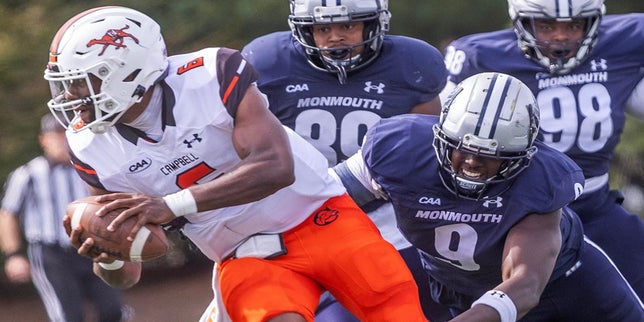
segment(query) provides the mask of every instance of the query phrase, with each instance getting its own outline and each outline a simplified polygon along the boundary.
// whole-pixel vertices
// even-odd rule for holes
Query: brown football
[[[66,212],[71,218],[72,230],[79,226],[83,228],[81,235],[82,242],[90,236],[94,241],[94,245],[90,252],[94,257],[104,252],[114,258],[126,261],[139,262],[148,261],[162,256],[168,251],[168,242],[164,231],[160,225],[148,224],[141,228],[132,242],[125,239],[136,223],[136,217],[131,217],[119,225],[116,231],[112,232],[108,231],[107,227],[114,218],[119,215],[122,210],[117,209],[101,217],[94,215],[103,205],[95,201],[95,197],[90,196],[73,201],[67,207]]]

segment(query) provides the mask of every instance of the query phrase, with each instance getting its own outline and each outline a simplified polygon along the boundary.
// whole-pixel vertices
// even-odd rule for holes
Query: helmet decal
[[[114,46],[117,51],[120,48],[127,48],[127,45],[124,44],[125,38],[129,38],[133,40],[136,44],[139,44],[139,40],[133,35],[124,31],[124,30],[129,29],[129,25],[125,25],[125,27],[118,29],[109,29],[101,38],[97,39],[93,39],[88,42],[86,46],[89,47],[96,45],[102,45],[103,47],[102,51],[97,55],[101,57],[109,46]]]

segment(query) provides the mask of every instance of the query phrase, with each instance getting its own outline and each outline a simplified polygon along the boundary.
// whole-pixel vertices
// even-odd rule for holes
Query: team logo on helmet
[[[131,38],[137,45],[140,41],[133,35],[124,31],[124,30],[129,29],[129,25],[125,25],[125,27],[118,29],[110,29],[99,39],[93,39],[88,42],[86,46],[89,47],[96,45],[103,45],[103,49],[101,51],[97,56],[102,56],[108,46],[114,46],[117,50],[120,48],[128,48],[124,43],[125,38]]]

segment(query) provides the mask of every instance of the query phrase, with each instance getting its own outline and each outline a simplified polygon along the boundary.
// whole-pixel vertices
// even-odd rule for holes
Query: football
[[[148,224],[141,228],[132,242],[125,239],[136,223],[136,217],[131,217],[119,225],[116,231],[112,232],[108,231],[107,227],[111,222],[123,209],[114,210],[102,217],[94,215],[103,205],[97,202],[95,197],[91,196],[72,201],[67,207],[66,212],[71,218],[71,226],[73,230],[80,226],[84,229],[81,234],[81,242],[90,237],[94,239],[94,245],[90,252],[92,256],[97,256],[103,252],[116,259],[135,262],[145,262],[162,256],[168,251],[168,242],[164,231],[160,225]]]

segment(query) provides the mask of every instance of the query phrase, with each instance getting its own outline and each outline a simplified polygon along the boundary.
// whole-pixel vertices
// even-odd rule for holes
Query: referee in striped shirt
[[[43,154],[14,170],[5,184],[0,213],[0,245],[4,254],[5,272],[10,282],[21,283],[32,281],[40,296],[49,317],[50,321],[80,322],[85,320],[85,304],[88,300],[93,304],[94,314],[99,320],[113,322],[122,320],[122,301],[120,292],[110,287],[92,272],[92,260],[79,255],[71,244],[62,224],[67,203],[89,194],[84,183],[75,172],[70,163],[66,145],[64,129],[49,112],[41,119],[41,129],[39,140]],[[23,239],[27,242],[27,260],[21,251]]]

